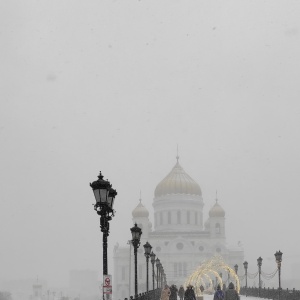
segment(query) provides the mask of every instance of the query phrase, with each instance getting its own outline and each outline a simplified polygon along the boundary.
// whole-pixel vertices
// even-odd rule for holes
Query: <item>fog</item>
[[[226,236],[229,244],[236,245],[240,241],[243,245],[250,272],[257,271],[256,260],[261,255],[265,272],[270,274],[276,267],[274,254],[278,249],[283,252],[282,275],[283,281],[296,276],[296,266],[300,266],[300,243],[298,238],[300,153],[299,133],[300,123],[300,84],[299,1],[256,0],[238,1],[121,0],[109,1],[11,1],[0,2],[0,76],[0,141],[1,145],[0,168],[0,232],[1,244],[0,251],[0,281],[41,278],[50,286],[69,286],[69,270],[102,270],[102,235],[99,228],[99,218],[93,209],[94,197],[89,183],[96,180],[100,170],[118,192],[115,203],[116,214],[111,223],[111,231],[108,239],[109,271],[113,271],[112,252],[115,244],[125,245],[130,238],[131,212],[139,202],[140,194],[153,222],[152,202],[156,185],[167,175],[176,162],[177,146],[182,167],[202,187],[205,220],[214,202],[217,189],[220,205],[226,210]]]

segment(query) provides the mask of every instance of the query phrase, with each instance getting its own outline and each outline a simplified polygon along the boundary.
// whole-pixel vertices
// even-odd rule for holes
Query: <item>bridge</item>
[[[187,278],[184,284],[184,289],[188,286],[193,286],[197,300],[211,300],[218,284],[225,291],[231,281],[233,282],[236,290],[241,298],[252,300],[258,298],[278,300],[300,300],[300,291],[295,289],[290,290],[281,288],[280,270],[281,264],[281,259],[278,259],[277,263],[278,263],[276,270],[270,273],[263,272],[261,269],[262,261],[261,257],[257,258],[258,271],[254,273],[248,273],[248,263],[244,262],[245,273],[242,275],[238,275],[238,267],[236,264],[233,269],[223,260],[222,256],[213,256],[213,257],[202,262]],[[151,290],[147,292],[141,293],[135,296],[131,296],[130,299],[147,300],[160,300],[161,291],[164,286],[168,284],[166,274],[163,277],[158,275],[157,280],[158,284],[156,289]],[[262,287],[262,279],[267,280],[274,278],[276,274],[278,274],[279,282],[279,288],[270,288]],[[249,287],[247,284],[247,279],[254,279],[258,276],[259,283],[259,287]],[[245,281],[245,287],[240,283]],[[228,276],[223,276],[224,273]]]
[[[294,290],[296,289],[289,290],[289,289],[278,291],[278,289],[262,288],[260,292],[260,297],[258,296],[259,288],[252,288],[254,287],[248,288],[242,287],[240,290],[240,300],[259,300],[259,298],[263,299],[282,300],[300,300],[300,290]],[[160,300],[161,289],[158,289],[147,292],[149,293],[140,293],[136,299],[132,295],[129,300],[134,300],[134,299],[141,300]],[[204,294],[200,297],[197,297],[197,300],[201,299],[204,300],[213,300],[213,295],[208,294]],[[128,300],[126,297],[125,300]]]

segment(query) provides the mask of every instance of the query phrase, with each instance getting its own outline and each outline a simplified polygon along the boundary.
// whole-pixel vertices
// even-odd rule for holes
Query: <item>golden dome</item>
[[[218,200],[216,200],[216,202],[214,206],[210,209],[209,214],[210,217],[225,217],[225,212],[223,208],[218,204]]]
[[[149,213],[147,209],[142,205],[141,201],[140,199],[140,203],[137,206],[132,212],[132,214],[133,218],[142,217],[148,217],[149,215]]]
[[[184,170],[179,164],[177,156],[177,162],[171,171],[157,186],[155,190],[155,197],[171,194],[182,194],[197,195],[201,196],[202,194],[200,187]]]

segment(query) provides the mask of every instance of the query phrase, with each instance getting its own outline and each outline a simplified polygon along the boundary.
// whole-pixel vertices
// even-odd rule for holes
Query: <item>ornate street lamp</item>
[[[261,272],[262,260],[263,260],[260,256],[257,260],[258,269],[259,275],[259,284],[258,297],[260,297],[261,293]]]
[[[238,265],[236,264],[235,263],[234,267],[236,275],[237,275],[238,269]]]
[[[112,189],[109,181],[103,180],[103,176],[100,171],[100,173],[97,180],[89,184],[93,190],[96,201],[96,204],[94,205],[94,209],[100,217],[100,224],[101,232],[103,232],[103,275],[108,275],[107,256],[107,238],[109,235],[109,222],[114,215],[115,211],[113,210],[114,200],[117,194],[116,190]],[[103,297],[104,299],[104,294]]]
[[[148,240],[144,246],[143,245],[145,252],[144,254],[146,258],[146,280],[147,294],[149,290],[149,270],[148,272],[149,266],[149,260],[151,253],[152,246],[148,243]]]
[[[157,273],[156,280],[157,278],[157,289],[159,286],[159,281],[160,273],[159,275],[160,271],[160,261],[157,257],[156,259],[156,263]]]
[[[247,276],[248,262],[246,261],[243,263],[245,272],[245,277],[246,283],[245,281],[246,287],[245,285],[246,289],[246,298],[247,296]]]
[[[277,264],[278,271],[279,285],[279,300],[280,300],[281,292],[281,269],[282,255],[283,253],[279,250],[278,252],[277,250],[275,254],[274,254]]]
[[[150,255],[152,266],[152,276],[153,290],[155,289],[154,276],[154,270],[155,258],[156,256],[153,252],[153,250]]]
[[[140,240],[142,233],[142,232],[141,228],[138,227],[136,223],[135,223],[134,227],[133,227],[130,229],[132,234],[132,241],[131,241],[134,248],[135,269],[135,298],[139,297],[138,296],[138,290],[137,273],[137,250],[140,245]]]

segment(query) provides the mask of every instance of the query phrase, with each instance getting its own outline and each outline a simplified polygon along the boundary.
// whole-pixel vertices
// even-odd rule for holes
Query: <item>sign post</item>
[[[112,284],[111,277],[113,276],[109,275],[104,275],[103,278],[103,298],[106,300],[111,300],[112,298]]]

